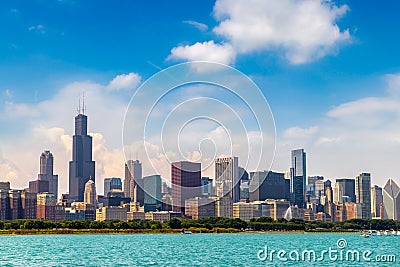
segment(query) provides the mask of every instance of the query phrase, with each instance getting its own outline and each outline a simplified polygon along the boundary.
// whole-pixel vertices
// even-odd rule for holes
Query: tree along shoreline
[[[129,234],[180,233],[184,230],[188,230],[194,233],[229,233],[252,232],[357,232],[365,230],[400,230],[400,221],[388,220],[376,220],[354,219],[343,222],[337,222],[305,221],[301,219],[293,219],[289,221],[282,219],[274,220],[268,217],[263,217],[246,221],[239,219],[234,219],[214,217],[209,217],[196,220],[188,219],[173,219],[163,222],[147,220],[135,220],[127,222],[114,220],[110,221],[88,221],[66,220],[59,222],[54,222],[42,220],[26,220],[0,221],[0,234],[7,235],[62,234]]]

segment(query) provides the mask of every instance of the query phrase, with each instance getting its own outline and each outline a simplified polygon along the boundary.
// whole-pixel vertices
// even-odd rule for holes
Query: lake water
[[[363,238],[356,234],[304,233],[282,234],[275,233],[267,234],[258,234],[194,234],[190,235],[176,234],[93,235],[45,235],[23,236],[0,236],[0,266],[322,266],[400,266],[400,236],[373,236],[369,238]],[[314,262],[310,251],[310,262],[307,257],[307,251],[302,260],[302,254],[304,250],[315,251],[317,260]],[[377,263],[376,259],[390,260],[391,255],[396,256],[396,263]],[[360,261],[351,261],[351,255],[356,250],[360,256]],[[283,250],[287,253],[280,252],[281,259],[278,259],[278,250]],[[350,250],[348,261],[345,254]],[[363,253],[369,254],[364,260]],[[272,255],[272,260],[270,256],[272,250],[276,250]],[[329,248],[332,254],[329,256]],[[317,261],[323,258],[322,262]]]

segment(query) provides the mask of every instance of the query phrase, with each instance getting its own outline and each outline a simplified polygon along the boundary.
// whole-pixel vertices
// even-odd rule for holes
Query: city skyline
[[[59,176],[59,192],[68,191],[68,161],[71,157],[73,126],[71,122],[79,96],[85,91],[88,107],[87,114],[91,116],[90,127],[93,138],[93,157],[96,162],[96,179],[100,181],[107,177],[124,177],[123,165],[125,161],[121,147],[121,127],[125,110],[130,98],[140,84],[159,70],[187,60],[211,60],[232,65],[252,78],[259,86],[269,103],[275,118],[277,130],[277,151],[272,171],[285,171],[290,165],[288,154],[292,149],[303,147],[310,157],[307,171],[311,175],[323,175],[328,178],[354,177],[363,171],[371,173],[374,183],[383,186],[388,178],[399,179],[396,160],[400,145],[398,137],[400,119],[398,115],[400,83],[399,54],[397,50],[400,39],[392,34],[400,24],[395,12],[398,4],[377,5],[370,3],[331,2],[315,1],[313,9],[305,9],[298,17],[289,15],[299,9],[300,1],[256,1],[248,9],[245,2],[238,1],[233,9],[223,0],[171,4],[171,14],[163,13],[165,6],[154,8],[151,3],[133,3],[125,2],[120,4],[65,1],[50,3],[32,1],[28,4],[10,2],[1,7],[3,26],[0,31],[5,40],[1,45],[0,109],[3,128],[0,134],[0,176],[2,180],[9,180],[20,189],[37,176],[36,159],[41,150],[51,150],[56,159],[54,169]],[[299,29],[297,18],[302,18],[306,21],[319,21],[327,27],[320,29],[306,26]],[[254,30],[255,34],[231,35],[232,24],[242,29]],[[113,20],[111,25],[99,19],[95,13],[107,17],[111,10]],[[293,35],[287,42],[278,34],[288,35],[287,30],[305,34]],[[270,34],[258,33],[256,27],[273,29]],[[143,165],[144,176],[152,174],[151,169]],[[254,14],[255,24],[249,23],[249,14]],[[168,166],[164,166],[162,178],[169,173]],[[103,183],[97,181],[98,190],[102,191]],[[269,16],[276,18],[271,21],[263,20]],[[54,18],[46,16],[47,12],[54,14]],[[325,37],[316,40],[309,36]],[[240,15],[234,10],[244,10]]]

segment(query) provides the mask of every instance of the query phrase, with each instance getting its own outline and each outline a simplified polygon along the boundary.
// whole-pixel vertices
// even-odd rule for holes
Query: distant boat
[[[400,236],[400,231],[397,231],[397,235]]]
[[[186,230],[182,233],[185,234],[192,234],[192,232],[188,230]]]
[[[368,238],[371,236],[369,234],[365,233],[361,233],[360,236],[364,238]]]
[[[384,235],[386,236],[390,236],[390,232],[386,230],[385,229]]]
[[[379,231],[377,231],[377,236],[382,236],[382,233]]]

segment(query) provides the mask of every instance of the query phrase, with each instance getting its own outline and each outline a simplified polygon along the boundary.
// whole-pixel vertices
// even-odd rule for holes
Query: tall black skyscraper
[[[290,184],[291,202],[292,205],[296,205],[300,208],[305,208],[305,202],[306,180],[306,154],[304,149],[298,149],[296,150],[292,150],[291,156],[292,156],[291,180]]]
[[[69,164],[69,197],[70,201],[84,201],[84,196],[85,184],[91,179],[95,182],[95,163],[92,159],[92,137],[87,134],[87,117],[84,113],[79,110],[79,114],[75,118],[75,135],[73,136],[72,159]]]

